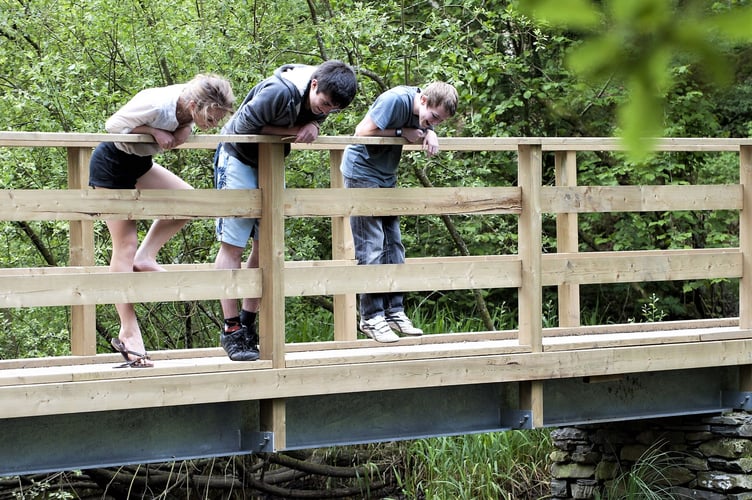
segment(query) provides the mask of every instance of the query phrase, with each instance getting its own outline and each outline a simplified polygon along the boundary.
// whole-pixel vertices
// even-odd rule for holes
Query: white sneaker
[[[369,319],[361,320],[359,326],[360,330],[367,336],[378,342],[387,343],[395,342],[399,340],[399,336],[392,331],[383,316],[376,316]]]
[[[419,336],[423,334],[423,331],[419,328],[415,327],[403,311],[387,314],[386,321],[389,327],[393,330],[404,335]]]

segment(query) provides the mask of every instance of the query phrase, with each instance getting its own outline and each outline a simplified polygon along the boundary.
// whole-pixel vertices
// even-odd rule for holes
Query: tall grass
[[[531,500],[541,498],[548,489],[549,455],[553,447],[547,430],[511,431],[424,439],[406,442],[403,447],[404,470],[397,472],[397,480],[405,499],[454,500],[472,499]]]
[[[597,500],[630,500],[634,499],[647,500],[672,500],[678,497],[672,491],[670,477],[673,470],[681,466],[680,453],[663,450],[667,443],[665,440],[660,440],[647,449],[630,468],[626,469],[614,479],[606,483],[603,493],[596,496]]]

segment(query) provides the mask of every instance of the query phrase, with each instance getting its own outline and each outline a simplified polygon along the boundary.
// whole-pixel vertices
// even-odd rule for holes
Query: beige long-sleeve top
[[[110,133],[127,134],[137,127],[143,125],[172,132],[176,130],[179,125],[176,115],[177,101],[186,85],[182,83],[164,87],[145,89],[139,92],[127,103],[106,121],[105,128]],[[157,143],[130,143],[116,142],[114,146],[127,153],[142,156],[155,155],[163,150]]]

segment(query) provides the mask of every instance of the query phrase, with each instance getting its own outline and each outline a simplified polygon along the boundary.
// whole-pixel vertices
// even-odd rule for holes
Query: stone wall
[[[661,498],[686,498],[706,500],[752,500],[752,413],[735,412],[717,416],[695,416],[608,423],[558,428],[551,432],[555,448],[551,455],[552,465],[551,498],[583,500],[614,497],[623,498],[646,498],[638,494],[632,477],[652,485],[652,490],[662,492]]]

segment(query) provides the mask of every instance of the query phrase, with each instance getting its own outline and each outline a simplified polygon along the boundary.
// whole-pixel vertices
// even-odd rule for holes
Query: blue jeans
[[[350,216],[350,222],[353,235],[356,261],[360,265],[395,264],[405,263],[405,249],[402,243],[399,216]],[[386,315],[404,310],[403,301],[403,295],[400,291],[391,293],[367,293],[359,294],[359,308],[361,319],[369,319],[378,315]],[[345,177],[344,184],[346,188],[380,188],[375,182],[367,181]]]

